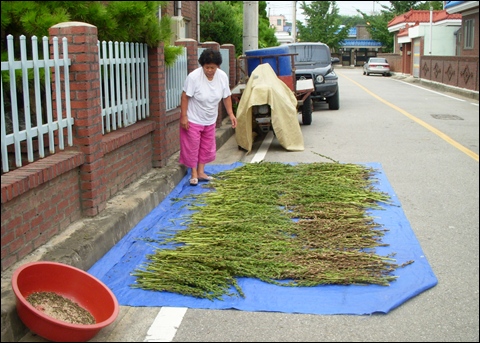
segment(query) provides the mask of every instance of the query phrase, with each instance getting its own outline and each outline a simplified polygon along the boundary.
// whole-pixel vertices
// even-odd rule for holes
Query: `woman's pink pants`
[[[179,162],[189,168],[197,168],[199,163],[206,164],[215,160],[216,156],[216,137],[215,132],[216,124],[214,124],[207,126],[190,123],[189,124],[189,130],[185,130],[184,128],[180,128],[180,155]]]

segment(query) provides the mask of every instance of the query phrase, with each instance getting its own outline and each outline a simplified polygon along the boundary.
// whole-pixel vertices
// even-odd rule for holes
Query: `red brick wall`
[[[165,99],[165,76],[164,55],[162,47],[154,48],[149,49],[148,53],[149,65],[149,90],[150,100],[149,104],[150,108],[150,119],[154,124],[154,130],[153,137],[155,137],[153,141],[153,167],[161,167],[165,165],[168,158],[166,154],[165,145],[165,126],[164,122],[166,114]]]
[[[420,54],[420,73],[419,78],[475,91],[479,92],[479,42],[478,38],[480,34],[479,29],[479,12],[467,15],[463,14],[462,21],[462,26],[457,33],[458,37],[456,43],[456,52],[457,56],[432,56]],[[395,63],[395,72],[407,74],[411,74],[413,67],[413,62],[409,55],[405,55],[408,49],[411,48],[411,43],[398,44],[398,32],[394,33],[395,52],[399,53],[402,62],[397,66]],[[464,49],[464,30],[465,20],[473,19],[475,27],[474,38],[474,49]],[[421,51],[424,52],[424,39],[422,36],[421,41]],[[389,61],[392,65],[393,59],[389,56]],[[400,52],[400,46],[403,46],[404,51]],[[378,54],[386,57],[387,54]]]
[[[475,14],[465,15],[462,16],[462,26],[460,36],[461,34],[461,40],[459,43],[460,51],[460,55],[463,56],[479,56],[479,37],[478,39],[480,33],[479,30],[479,14],[478,10]],[[474,48],[472,49],[464,49],[464,33],[465,21],[467,20],[471,20],[473,19],[475,24],[474,41]]]
[[[79,177],[82,211],[85,215],[94,216],[101,212],[106,207],[106,189],[101,178],[104,166],[103,153],[101,143],[102,137],[101,102],[100,98],[101,94],[100,88],[98,47],[97,46],[98,39],[97,28],[93,25],[81,23],[68,23],[52,26],[49,31],[50,37],[67,37],[69,56],[72,62],[69,71],[70,75],[71,103],[71,114],[75,121],[74,146],[85,155],[85,163],[80,166],[80,173]],[[60,43],[60,52],[64,48]]]
[[[112,198],[117,193],[151,170],[152,166],[152,154],[153,148],[151,134],[146,134],[137,139],[129,139],[129,143],[104,154],[104,161],[105,167],[103,173],[103,182],[106,186],[108,199]]]
[[[180,114],[180,108],[178,108],[168,112],[168,116],[171,118],[166,125],[166,137],[165,135],[167,149],[166,151],[167,155],[171,156],[180,150],[179,130],[180,128],[179,122]]]
[[[378,53],[377,56],[386,58],[389,63],[390,67],[391,72],[401,72],[402,70],[402,57],[400,54],[392,53]]]
[[[3,271],[81,218],[95,216],[105,209],[107,200],[149,171],[153,165],[160,166],[164,165],[173,152],[178,151],[178,146],[172,137],[168,142],[154,137],[163,137],[163,131],[154,129],[162,126],[165,111],[164,84],[163,46],[150,50],[162,51],[158,60],[153,59],[151,64],[156,64],[155,72],[160,78],[151,77],[150,81],[163,87],[152,85],[151,90],[157,89],[159,95],[151,102],[158,105],[150,107],[151,119],[102,135],[99,69],[96,27],[83,23],[63,23],[50,28],[50,37],[66,37],[69,47],[69,56],[72,62],[70,67],[71,111],[75,121],[72,147],[2,175],[2,209],[2,220],[1,267]],[[154,155],[154,141],[163,145],[156,147],[163,153]]]
[[[441,56],[422,56],[421,58],[420,73],[421,71],[420,78],[433,81],[453,86],[472,90],[479,91],[479,61],[478,57]]]
[[[197,1],[181,1],[181,16],[185,18],[183,19],[188,22],[188,27],[185,38],[197,39],[197,22],[198,24],[197,15]],[[179,1],[168,1],[167,7],[163,10],[162,14],[167,14],[174,17],[174,10],[175,3],[179,4]]]
[[[50,159],[32,163],[19,176],[17,170],[2,177],[1,235],[1,257],[2,271],[10,266],[45,243],[54,236],[64,230],[71,224],[81,218],[80,193],[78,178],[79,170],[78,166],[84,162],[83,156],[78,153],[70,153],[66,152],[55,155],[55,162]],[[28,183],[29,179],[38,186],[27,189],[20,184]],[[26,190],[19,196],[11,197],[21,190]],[[29,177],[25,179],[20,179],[21,175],[25,175],[29,173]],[[4,188],[4,184],[9,184],[10,191]],[[12,200],[3,202],[5,196]],[[11,193],[10,197],[5,195]]]

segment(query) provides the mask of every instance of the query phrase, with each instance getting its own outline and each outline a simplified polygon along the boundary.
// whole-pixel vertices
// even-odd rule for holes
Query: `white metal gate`
[[[419,39],[414,39],[413,44],[413,76],[416,77],[420,77],[420,39],[418,38]]]

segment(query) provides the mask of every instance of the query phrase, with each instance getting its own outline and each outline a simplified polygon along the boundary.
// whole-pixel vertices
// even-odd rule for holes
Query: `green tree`
[[[160,40],[160,28],[157,17],[160,6],[166,6],[167,1],[111,1],[107,2],[95,1],[2,1],[2,39],[7,34],[18,35],[22,34],[32,36],[47,36],[50,27],[61,22],[70,21],[78,21],[95,25],[98,29],[99,40],[131,41],[147,43],[151,46],[155,46]]]
[[[270,23],[266,9],[267,5],[267,1],[259,1],[259,9],[258,46],[260,48],[264,48],[278,46],[280,45],[275,35],[275,28],[270,27]]]
[[[182,48],[168,45],[172,32],[170,26],[170,17],[164,15],[159,22],[158,17],[160,8],[167,5],[168,1],[110,1],[106,2],[100,1],[1,1],[2,10],[1,21],[1,41],[6,42],[6,36],[10,34],[16,37],[24,34],[28,39],[34,36],[40,37],[47,36],[50,27],[61,22],[78,21],[94,25],[98,28],[98,37],[100,41],[110,41],[146,43],[151,47],[157,46],[162,40],[165,44],[165,60],[168,66],[182,50]],[[2,43],[2,60],[4,60],[5,45]]]
[[[338,50],[341,42],[347,38],[350,26],[342,26],[342,20],[339,14],[339,10],[336,1],[313,1],[309,4],[302,0],[301,8],[305,17],[305,21],[306,25],[299,21],[297,21],[298,33],[298,39],[296,40],[307,42],[321,42],[327,44],[331,49]]]
[[[342,24],[343,25],[350,27],[355,27],[358,25],[364,25],[366,24],[364,19],[362,16],[358,15],[353,16],[339,15],[340,21]]]
[[[434,10],[439,10],[443,9],[443,1],[390,1],[390,6],[381,5],[385,11],[390,12],[394,14],[394,16],[400,15],[409,11],[412,9],[415,10],[428,10],[431,5]]]
[[[235,45],[236,53],[237,55],[242,52],[242,37],[243,27],[242,23],[243,19],[242,7],[225,1],[219,2],[215,1],[213,2],[203,2],[200,6],[200,37],[201,41],[213,41],[222,44],[231,44]]]
[[[201,41],[214,41],[220,44],[234,44],[237,57],[243,53],[243,1],[229,1],[215,2],[205,2],[200,5],[200,31]],[[259,10],[258,31],[258,48],[264,48],[280,45],[275,35],[275,29],[270,27],[270,25],[266,10],[267,5],[266,1],[259,1],[258,12]]]

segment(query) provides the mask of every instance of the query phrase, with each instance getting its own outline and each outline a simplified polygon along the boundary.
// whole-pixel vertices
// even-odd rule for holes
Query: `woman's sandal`
[[[210,181],[214,180],[214,177],[210,176],[208,176],[204,178],[203,177],[199,177],[198,180],[199,181]]]
[[[193,186],[197,186],[198,184],[198,178],[191,178],[189,181],[190,185]]]

